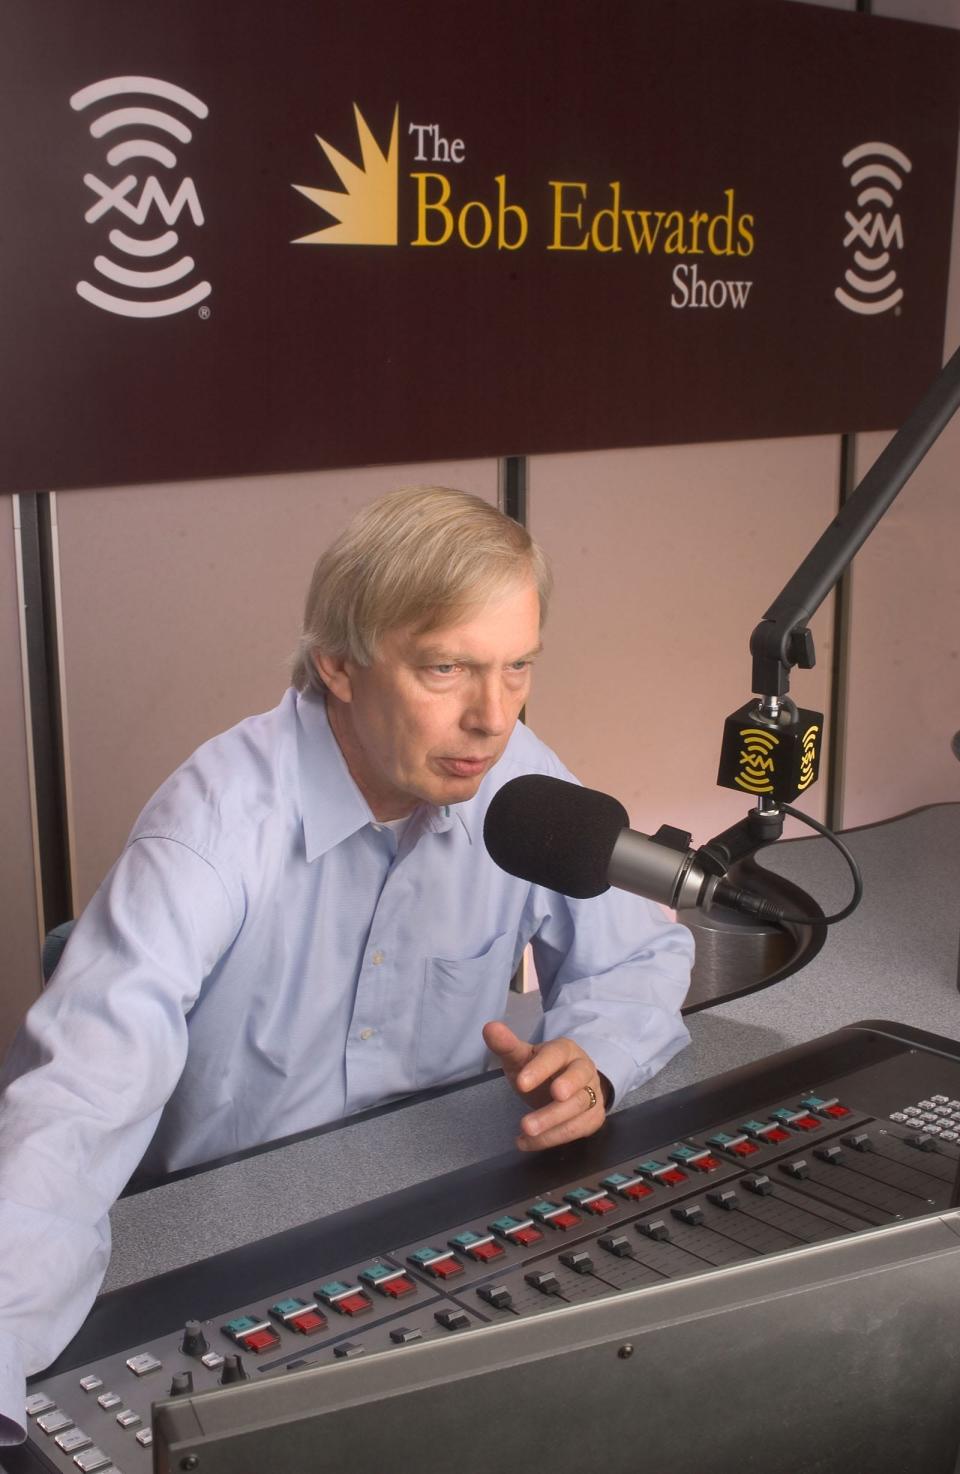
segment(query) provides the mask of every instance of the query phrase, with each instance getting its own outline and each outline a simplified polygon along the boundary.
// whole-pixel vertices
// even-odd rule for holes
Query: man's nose
[[[500,734],[509,726],[510,714],[500,678],[490,678],[482,681],[473,692],[470,704],[465,713],[466,724],[473,729],[495,736]]]

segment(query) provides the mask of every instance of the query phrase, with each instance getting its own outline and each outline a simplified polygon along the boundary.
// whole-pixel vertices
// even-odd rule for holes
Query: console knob
[[[170,1396],[172,1397],[192,1394],[194,1389],[192,1372],[186,1371],[174,1374],[171,1385]]]
[[[227,1384],[246,1380],[248,1375],[243,1365],[242,1357],[238,1354],[228,1354],[224,1359],[220,1380],[222,1384]]]
[[[208,1343],[202,1328],[201,1322],[197,1320],[188,1320],[185,1325],[183,1339],[181,1345],[181,1350],[184,1354],[200,1358],[209,1348]]]

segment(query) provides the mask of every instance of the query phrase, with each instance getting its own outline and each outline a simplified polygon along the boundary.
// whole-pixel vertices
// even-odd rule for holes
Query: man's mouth
[[[489,757],[472,758],[462,757],[445,756],[438,759],[440,766],[451,775],[461,777],[472,777],[484,771],[491,761]]]

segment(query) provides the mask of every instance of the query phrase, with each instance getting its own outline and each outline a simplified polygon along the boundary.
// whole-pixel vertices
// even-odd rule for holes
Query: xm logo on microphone
[[[861,315],[876,315],[892,309],[902,300],[904,293],[896,284],[897,276],[891,248],[902,251],[904,243],[902,223],[897,204],[904,176],[912,170],[911,162],[902,151],[885,142],[867,142],[852,149],[843,156],[843,167],[851,170],[850,185],[856,192],[856,209],[845,210],[846,233],[843,246],[852,250],[852,264],[843,275],[847,286],[835,289],[835,298],[847,309]]]
[[[100,282],[80,280],[75,289],[84,300],[99,308],[125,317],[152,318],[169,316],[197,305],[211,294],[211,284],[203,279],[186,285],[196,267],[192,255],[179,253],[182,216],[199,228],[205,220],[193,180],[187,176],[175,181],[179,157],[170,143],[185,146],[194,135],[180,113],[201,120],[208,116],[208,106],[187,90],[153,77],[121,76],[97,82],[76,92],[69,101],[75,111],[98,107],[90,125],[90,134],[107,143],[106,162],[113,174],[105,181],[92,171],[83,177],[94,198],[84,214],[88,224],[107,223],[107,239],[115,255],[98,254],[93,263]],[[138,99],[159,100],[178,111],[145,104]],[[166,172],[158,178],[157,165]]]
[[[776,749],[779,743],[779,737],[765,729],[745,727],[739,733],[743,746],[739,754],[740,768],[734,781],[737,786],[753,794],[772,794],[774,790],[773,779],[776,762]]]
[[[815,781],[818,767],[818,738],[820,731],[819,725],[811,724],[805,731],[802,738],[799,773],[797,785],[799,793],[803,791]]]

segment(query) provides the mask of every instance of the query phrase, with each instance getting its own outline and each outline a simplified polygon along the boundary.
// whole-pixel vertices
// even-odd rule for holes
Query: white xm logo
[[[844,240],[844,247],[854,247],[853,260],[857,270],[846,269],[845,280],[852,293],[839,286],[834,296],[845,308],[861,315],[876,315],[891,309],[903,299],[903,289],[896,286],[896,268],[891,265],[891,246],[903,250],[903,232],[900,214],[895,209],[896,195],[902,188],[903,176],[911,171],[911,162],[904,153],[892,145],[881,142],[867,142],[852,149],[842,157],[844,168],[853,168],[849,183],[857,191],[856,204],[861,213],[844,212],[848,230]]]
[[[186,210],[196,227],[203,226],[204,218],[193,179],[184,177],[170,198],[156,173],[148,174],[136,195],[140,181],[135,173],[124,173],[113,183],[106,183],[91,172],[83,180],[96,197],[84,216],[93,225],[113,210],[137,227],[148,226],[151,210],[156,210],[167,229],[155,234],[131,234],[117,226],[109,230],[108,240],[115,251],[135,264],[130,265],[103,254],[95,256],[94,269],[111,284],[133,291],[133,297],[120,296],[84,279],[77,283],[77,294],[95,306],[125,317],[152,318],[168,316],[195,306],[211,294],[211,283],[202,280],[169,296],[143,295],[178,286],[195,270],[194,258],[184,253],[167,265],[158,261],[179,247],[179,235],[171,228]],[[178,116],[156,107],[130,104],[99,113],[90,124],[91,135],[97,139],[119,134],[120,138],[107,149],[106,162],[118,172],[132,160],[146,160],[172,171],[178,160],[168,141],[185,145],[193,139],[191,129]],[[137,95],[161,99],[202,120],[208,116],[208,107],[190,92],[159,79],[124,75],[100,81],[78,91],[69,101],[76,112],[109,99]],[[139,135],[142,129],[162,134],[167,142]],[[156,266],[143,266],[143,261],[158,262]]]

